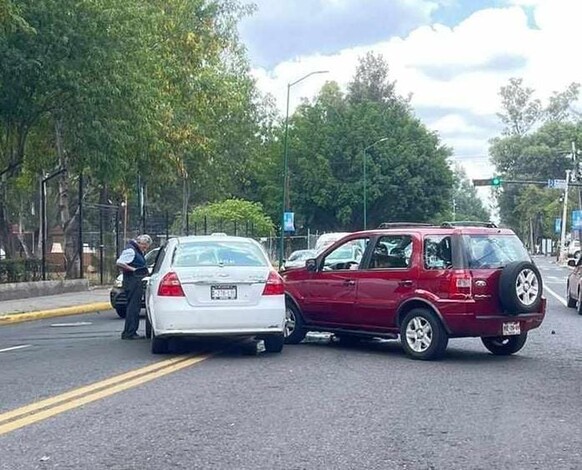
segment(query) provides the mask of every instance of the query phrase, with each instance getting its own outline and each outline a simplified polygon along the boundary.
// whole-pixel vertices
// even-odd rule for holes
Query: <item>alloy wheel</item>
[[[539,292],[539,287],[538,278],[532,269],[523,269],[516,278],[516,293],[520,301],[526,306],[530,306],[537,300]]]
[[[427,319],[420,316],[416,316],[409,321],[406,328],[406,340],[411,349],[416,352],[421,353],[427,350],[432,345],[433,333],[432,327]]]
[[[294,311],[290,308],[286,307],[285,323],[285,327],[284,331],[285,337],[289,337],[295,330],[296,326],[296,320]]]

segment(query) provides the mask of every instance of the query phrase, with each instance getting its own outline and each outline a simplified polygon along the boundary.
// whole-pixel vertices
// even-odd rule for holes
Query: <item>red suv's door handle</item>
[[[353,280],[346,280],[342,283],[346,286],[350,286],[355,285],[355,281]]]
[[[399,286],[406,287],[411,287],[413,285],[413,281],[411,280],[402,280],[404,281],[399,281]]]

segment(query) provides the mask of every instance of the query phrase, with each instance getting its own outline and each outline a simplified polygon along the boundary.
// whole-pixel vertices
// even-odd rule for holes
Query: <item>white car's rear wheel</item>
[[[154,330],[152,328],[151,335],[151,352],[154,354],[167,354],[169,351],[169,338],[160,338],[156,337]]]
[[[266,352],[279,353],[282,351],[285,341],[285,337],[282,335],[278,335],[274,336],[268,336],[264,338],[264,344]]]

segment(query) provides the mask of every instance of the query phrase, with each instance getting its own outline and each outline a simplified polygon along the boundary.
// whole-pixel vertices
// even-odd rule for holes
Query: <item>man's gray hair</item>
[[[150,245],[152,244],[152,240],[150,236],[146,234],[143,234],[136,237],[136,242],[145,244]]]

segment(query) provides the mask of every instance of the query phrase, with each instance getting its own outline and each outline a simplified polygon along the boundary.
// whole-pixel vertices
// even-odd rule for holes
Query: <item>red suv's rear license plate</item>
[[[502,326],[502,335],[505,336],[519,335],[521,332],[520,327],[520,323],[518,322],[505,322]]]

